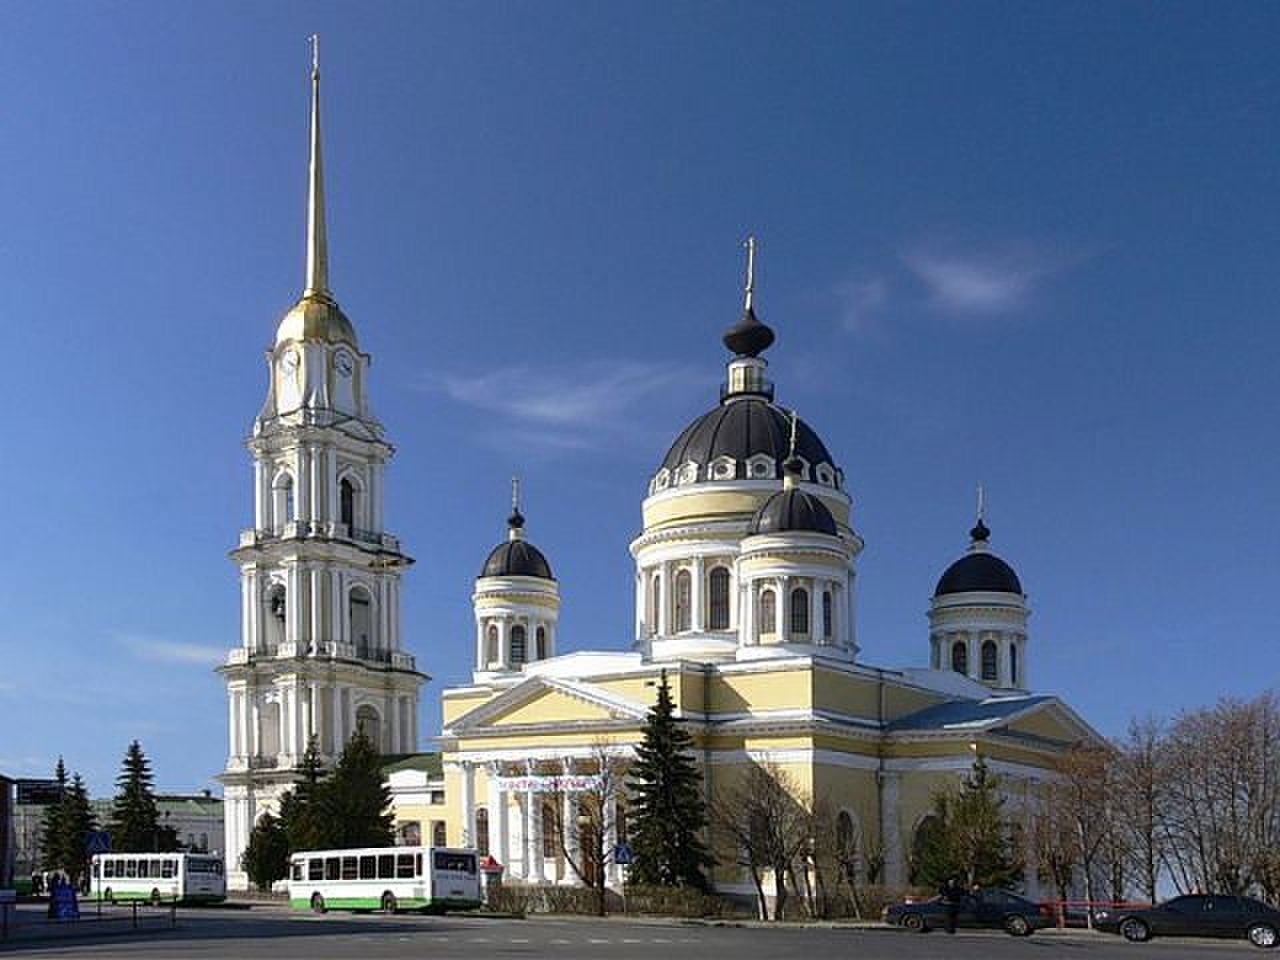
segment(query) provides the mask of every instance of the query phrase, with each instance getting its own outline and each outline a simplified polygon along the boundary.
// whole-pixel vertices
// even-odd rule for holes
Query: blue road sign
[[[616,864],[621,865],[629,865],[633,863],[634,858],[634,854],[630,845],[625,843],[620,843],[615,846],[613,859]]]
[[[107,853],[111,851],[111,837],[109,832],[105,831],[90,831],[86,834],[85,843],[85,850],[88,855]]]

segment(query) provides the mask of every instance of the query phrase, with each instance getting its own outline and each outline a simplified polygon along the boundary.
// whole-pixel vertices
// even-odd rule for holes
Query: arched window
[[[443,821],[433,821],[432,826],[432,845],[440,847],[447,846],[447,834],[446,823]]]
[[[286,632],[287,602],[286,587],[281,584],[275,584],[269,588],[266,600],[267,616],[265,620],[263,641],[267,652],[275,652],[279,645],[285,642]]]
[[[349,616],[350,642],[356,649],[357,657],[369,659],[375,646],[374,638],[371,596],[364,587],[357,586],[349,593]]]
[[[356,727],[370,742],[378,751],[382,751],[381,726],[381,721],[376,709],[366,704],[359,707],[356,713]]]
[[[951,651],[951,667],[953,671],[963,674],[968,674],[968,650],[967,643],[962,640],[957,640],[952,644]]]
[[[822,634],[825,641],[830,642],[833,637],[833,600],[831,590],[825,590],[822,596]]]
[[[486,636],[485,661],[486,665],[493,665],[497,663],[499,651],[499,637],[497,625],[490,624],[487,629]]]
[[[996,643],[991,640],[986,640],[983,644],[981,650],[981,671],[982,679],[992,681],[998,679],[998,651]]]
[[[281,471],[276,477],[272,486],[272,526],[277,533],[282,532],[285,524],[297,519],[296,514],[293,476],[287,471]]]
[[[542,831],[543,853],[544,858],[556,858],[559,854],[560,815],[557,803],[551,800],[547,800],[542,802]]]
[[[349,478],[342,478],[340,485],[340,522],[346,525],[349,533],[353,531],[356,525],[355,510],[355,489]]]
[[[1019,686],[1019,678],[1018,647],[1016,642],[1010,644],[1009,650],[1010,652],[1010,685],[1015,687]]]
[[[790,598],[790,631],[793,636],[805,635],[809,634],[809,592],[803,588],[796,588],[791,591]]]
[[[759,633],[764,634],[773,634],[777,631],[776,594],[771,588],[761,591],[759,602]]]
[[[909,865],[909,882],[918,883],[921,879],[919,871],[929,847],[937,838],[942,826],[937,817],[933,815],[928,815],[923,818],[917,826],[912,838],[911,851],[911,861]]]
[[[730,575],[728,569],[724,567],[716,567],[709,574],[709,588],[708,629],[713,630],[728,630],[730,623]]]
[[[690,572],[686,569],[682,569],[676,574],[675,583],[675,632],[687,631],[691,629],[691,600],[692,578]]]
[[[489,822],[487,809],[483,807],[478,807],[475,813],[475,828],[476,832],[475,845],[480,856],[487,856],[489,852],[490,839],[489,834]]]
[[[526,630],[523,625],[515,624],[510,629],[510,662],[512,666],[519,666],[525,663],[527,658],[527,639]]]
[[[546,659],[548,655],[547,632],[545,626],[539,626],[536,631],[536,656],[538,660]]]

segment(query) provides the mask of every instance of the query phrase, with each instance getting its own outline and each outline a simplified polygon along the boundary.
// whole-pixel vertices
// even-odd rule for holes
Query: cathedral
[[[508,880],[535,884],[580,883],[588,829],[603,829],[605,851],[626,848],[626,796],[620,791],[597,828],[578,815],[582,796],[599,783],[601,756],[630,756],[663,678],[693,738],[708,798],[737,783],[752,764],[769,763],[807,800],[821,800],[889,885],[908,882],[914,844],[937,791],[969,771],[979,755],[1002,778],[1008,808],[1029,845],[1035,792],[1065,748],[1099,736],[1056,696],[1030,692],[1029,602],[1015,570],[995,553],[981,509],[964,552],[941,572],[921,632],[921,665],[886,669],[859,658],[856,593],[861,541],[845,473],[814,427],[778,402],[765,357],[776,335],[756,312],[755,241],[749,240],[742,318],[722,335],[728,358],[719,398],[681,431],[649,477],[635,540],[633,649],[558,652],[557,630],[561,599],[551,560],[531,542],[515,491],[505,537],[482,560],[474,587],[474,669],[469,682],[442,690],[442,730],[435,752],[416,753],[419,691],[426,678],[401,643],[398,590],[410,560],[384,525],[381,478],[393,451],[366,402],[369,360],[328,287],[320,140],[318,67],[313,66],[307,273],[302,298],[283,316],[269,352],[267,397],[247,443],[254,462],[254,521],[232,553],[242,584],[242,638],[221,667],[229,697],[229,754],[225,772],[227,869],[232,886],[246,885],[238,862],[254,822],[295,779],[300,754],[312,734],[330,761],[355,729],[364,729],[386,755],[398,833],[403,842],[475,846],[503,864]],[[729,895],[752,889],[733,852],[715,849],[714,887]],[[625,880],[625,856],[586,865],[616,887]],[[1027,869],[1025,887],[1036,894],[1035,869]]]

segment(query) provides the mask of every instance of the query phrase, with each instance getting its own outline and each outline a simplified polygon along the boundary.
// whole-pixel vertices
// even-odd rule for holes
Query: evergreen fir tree
[[[134,740],[128,747],[117,782],[117,793],[114,799],[110,827],[113,850],[119,852],[147,852],[156,850],[161,841],[159,816],[152,785],[153,779],[149,764],[138,741]]]
[[[96,820],[91,807],[87,789],[80,774],[76,773],[64,795],[60,820],[59,855],[60,867],[74,883],[78,883],[87,870],[88,856],[85,849],[86,835],[96,828]]]
[[[917,882],[939,886],[951,879],[957,879],[969,885],[1004,887],[1018,880],[1022,866],[1013,849],[1010,826],[1003,816],[1004,801],[999,792],[999,778],[991,773],[984,759],[979,757],[958,791],[943,792],[935,796],[932,815],[922,831],[914,856],[913,871]]]
[[[629,770],[629,786],[635,800],[632,806],[630,837],[634,854],[629,880],[639,885],[690,886],[705,890],[707,882],[705,872],[713,863],[704,845],[703,832],[708,822],[701,777],[691,754],[692,738],[675,714],[665,670],[661,676],[656,705],[649,712],[641,744],[636,747],[637,758]]]
[[[344,748],[333,773],[315,786],[315,797],[306,805],[315,807],[316,848],[331,849],[392,845],[394,841],[393,815],[390,811],[390,790],[382,774],[382,760],[380,754],[362,730],[357,730]]]
[[[288,837],[281,821],[265,812],[250,833],[248,844],[241,858],[241,865],[251,881],[262,891],[269,891],[275,882],[287,877],[290,852]]]
[[[321,810],[318,800],[324,780],[325,772],[317,738],[313,734],[299,763],[299,778],[294,787],[281,797],[278,820],[288,839],[289,849],[293,851],[317,849],[322,845],[323,833],[319,825]]]
[[[67,773],[63,759],[60,755],[55,770],[55,779],[59,786],[58,800],[46,807],[42,825],[41,838],[42,866],[45,871],[61,870],[62,839],[63,835],[62,827],[64,804],[67,787]]]

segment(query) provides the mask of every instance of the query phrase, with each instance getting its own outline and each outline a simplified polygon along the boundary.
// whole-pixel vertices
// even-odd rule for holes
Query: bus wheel
[[[114,894],[112,888],[109,887],[104,890],[103,899],[110,904],[114,904],[115,902]]]
[[[152,905],[158,907],[162,905],[162,899],[160,891],[157,889],[152,889],[150,896],[150,901]]]
[[[381,906],[384,913],[391,914],[395,914],[397,907],[396,897],[389,891],[383,893],[381,900]]]
[[[312,911],[318,914],[323,914],[327,911],[324,899],[322,895],[318,893],[314,893],[311,898],[310,904]]]

